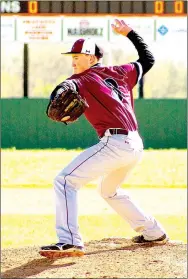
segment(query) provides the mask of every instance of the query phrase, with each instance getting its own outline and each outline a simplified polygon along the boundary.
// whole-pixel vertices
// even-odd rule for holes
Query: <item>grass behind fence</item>
[[[38,246],[53,243],[57,241],[54,225],[55,225],[55,217],[51,215],[2,215],[2,248],[29,246],[30,245],[36,245]],[[80,231],[82,235],[85,242],[90,240],[94,240],[111,237],[127,237],[129,238],[135,235],[135,233],[126,222],[125,222],[118,216],[114,214],[100,214],[102,215],[90,216],[79,216]],[[171,240],[179,240],[185,243],[186,241],[186,216],[169,216],[165,215],[163,216],[155,216],[161,223],[165,228]]]
[[[53,180],[57,173],[67,165],[74,158],[81,153],[81,150],[75,150],[67,151],[62,149],[56,150],[25,150],[3,149],[1,157],[2,163],[2,170],[1,183],[2,187],[11,188],[25,187],[34,188],[45,188],[52,187]],[[142,161],[133,171],[128,180],[123,183],[124,187],[154,187],[177,188],[185,188],[187,184],[187,155],[186,150],[166,149],[168,150],[146,150]],[[88,184],[87,187],[94,187],[96,183],[95,181]]]

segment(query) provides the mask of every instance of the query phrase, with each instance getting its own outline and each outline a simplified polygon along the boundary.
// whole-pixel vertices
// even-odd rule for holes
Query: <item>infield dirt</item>
[[[141,245],[132,243],[130,239],[120,238],[106,238],[99,241],[91,241],[85,244],[86,254],[81,257],[70,257],[54,260],[50,260],[39,255],[39,246],[34,246],[12,249],[14,248],[3,249],[1,253],[1,278],[187,278],[187,256],[186,244],[175,242],[170,242],[165,245],[143,244]]]

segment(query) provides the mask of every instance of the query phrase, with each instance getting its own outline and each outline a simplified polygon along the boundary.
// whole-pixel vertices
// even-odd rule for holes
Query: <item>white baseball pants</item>
[[[107,202],[123,219],[129,223],[133,230],[137,232],[142,232],[146,240],[153,240],[162,236],[165,232],[161,225],[151,216],[142,211],[131,199],[125,190],[120,188],[120,186],[127,177],[130,172],[137,164],[141,160],[143,151],[143,144],[138,132],[131,132],[127,135],[110,135],[109,131],[107,130],[104,137],[100,139],[99,143],[87,149],[76,157],[72,162],[57,175],[54,181],[55,194],[56,198],[56,230],[59,242],[77,245],[84,246],[79,230],[78,219],[77,196],[77,191],[83,186],[89,182],[99,177],[103,177],[99,186],[99,191],[101,195]]]

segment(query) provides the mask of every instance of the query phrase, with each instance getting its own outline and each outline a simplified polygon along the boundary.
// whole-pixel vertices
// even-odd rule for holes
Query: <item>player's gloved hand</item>
[[[121,20],[115,19],[115,24],[111,24],[111,26],[114,32],[118,34],[120,34],[124,36],[127,36],[130,31],[132,31],[132,28],[125,23],[124,20]]]
[[[53,121],[62,122],[66,124],[69,123],[75,122],[85,111],[89,106],[88,105],[85,99],[83,99],[77,91],[75,84],[71,81],[65,81],[57,87],[55,89],[52,93],[50,99],[46,112],[48,117],[52,119]]]

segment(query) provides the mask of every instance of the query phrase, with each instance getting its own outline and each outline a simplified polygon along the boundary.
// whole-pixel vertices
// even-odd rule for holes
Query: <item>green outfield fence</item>
[[[65,148],[69,149],[76,148],[85,148],[97,143],[98,139],[96,133],[83,116],[77,122],[67,126],[63,124],[51,121],[46,115],[45,112],[48,101],[47,99],[1,99],[1,148],[9,148],[14,147],[18,149],[41,148]],[[139,125],[140,133],[143,139],[145,148],[152,148],[156,149],[161,148],[186,148],[187,138],[186,123],[187,101],[184,99],[137,99],[135,102],[135,109]]]

